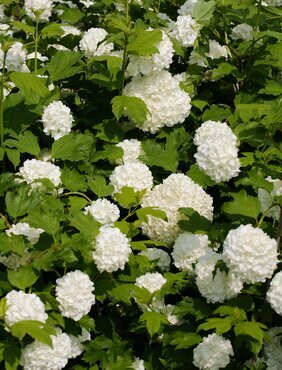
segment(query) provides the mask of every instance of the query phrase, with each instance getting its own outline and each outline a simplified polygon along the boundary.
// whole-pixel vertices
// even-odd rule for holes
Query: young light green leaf
[[[23,31],[27,34],[34,34],[35,32],[35,27],[29,25],[25,23],[17,21],[13,21],[11,22],[12,24],[15,28]]]
[[[143,194],[144,196],[145,190],[136,192],[135,191],[132,187],[123,187],[119,193],[115,193],[114,196],[118,203],[124,207],[127,208],[133,207],[138,205],[141,201]]]
[[[143,56],[150,55],[158,52],[158,49],[156,45],[161,42],[162,38],[162,32],[159,30],[155,30],[149,31],[141,29],[140,29],[135,32],[133,36],[130,40],[127,46],[127,52],[141,56]]]
[[[25,335],[27,334],[31,336],[32,338],[45,344],[51,347],[52,347],[52,340],[50,336],[50,334],[54,334],[56,333],[54,328],[49,327],[47,332],[46,327],[42,322],[34,320],[22,320],[12,325],[11,330],[12,335],[22,340]]]
[[[198,0],[193,10],[193,17],[199,24],[204,26],[209,25],[211,19],[214,11],[216,7],[216,1],[213,0],[206,2],[203,0]]]
[[[35,270],[30,266],[23,266],[16,270],[17,271],[12,270],[8,270],[8,280],[12,286],[16,286],[15,287],[24,291],[26,288],[30,287],[35,284],[35,283],[39,277],[39,273],[35,272]]]
[[[30,209],[36,206],[39,202],[39,200],[37,196],[33,193],[29,194],[29,187],[25,186],[21,186],[11,191],[7,192],[6,195],[5,200],[8,214],[15,219],[26,214]]]
[[[142,124],[146,119],[147,115],[149,111],[144,101],[141,99],[137,97],[129,96],[117,96],[112,99],[111,104],[112,102],[112,109],[113,113],[118,121],[125,112],[133,121],[139,124]]]
[[[142,222],[148,222],[148,215],[167,221],[167,217],[165,212],[155,207],[145,207],[137,210],[136,213],[137,216],[141,223]]]
[[[230,318],[226,317],[228,318],[211,318],[206,320],[206,322],[198,326],[197,331],[198,332],[202,330],[207,331],[213,329],[215,329],[217,334],[220,335],[227,332],[231,329],[232,325],[232,320],[230,320]]]
[[[233,197],[233,201],[224,203],[222,207],[223,212],[228,214],[231,215],[241,215],[256,219],[257,219],[258,216],[260,212],[260,203],[258,199],[258,198],[248,195],[246,191],[242,190],[237,193],[232,193],[231,196]]]
[[[59,36],[63,35],[64,32],[60,24],[53,22],[45,26],[41,31],[42,39],[50,38]]]
[[[264,330],[268,328],[267,327],[261,323],[257,322],[253,322],[245,321],[239,323],[234,327],[234,331],[236,336],[242,335],[246,335],[250,336],[257,341],[261,343],[263,343],[264,334]]]
[[[191,347],[201,342],[202,341],[202,337],[193,332],[189,333],[178,331],[172,335],[172,339],[170,342],[171,345],[175,345],[176,346],[176,350],[182,349],[186,349]]]
[[[87,176],[87,182],[90,189],[99,197],[104,197],[112,195],[114,188],[112,185],[108,185],[106,182],[106,178],[100,175],[97,175],[93,177]]]
[[[150,312],[147,312],[143,313],[140,317],[140,322],[145,321],[146,323],[146,327],[151,337],[158,332],[160,328],[162,323],[165,324],[169,323],[168,322],[166,318],[163,314],[156,312],[152,312],[154,311]]]

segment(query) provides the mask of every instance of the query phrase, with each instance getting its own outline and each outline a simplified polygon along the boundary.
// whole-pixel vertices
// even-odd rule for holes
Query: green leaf
[[[282,85],[278,82],[272,80],[268,80],[266,83],[264,88],[259,90],[258,94],[264,94],[276,96],[280,96],[282,93]]]
[[[26,214],[29,210],[37,205],[39,201],[38,197],[33,193],[29,194],[30,189],[26,186],[21,186],[11,191],[7,192],[5,199],[8,214],[15,219]]]
[[[192,208],[180,208],[179,210],[181,214],[183,214],[188,217],[188,220],[182,220],[178,223],[181,229],[187,231],[194,233],[201,233],[199,234],[207,233],[211,228],[211,221],[210,221],[203,216],[202,216],[196,211]]]
[[[160,43],[162,39],[162,32],[159,30],[154,30],[150,31],[146,30],[140,29],[134,33],[134,37],[130,40],[127,46],[127,52],[141,56],[143,56],[150,55],[158,52],[158,49],[156,45]]]
[[[122,158],[123,154],[123,152],[122,148],[120,148],[114,145],[109,144],[105,144],[107,145],[104,145],[104,150],[96,151],[91,155],[90,162],[98,162],[96,161],[107,159],[105,160],[111,161],[111,160],[115,162],[116,164],[116,160]]]
[[[87,175],[87,182],[90,189],[99,197],[104,197],[112,195],[114,188],[112,185],[107,185],[105,177],[104,177],[100,175],[97,175],[93,178]]]
[[[217,334],[220,335],[227,332],[231,329],[232,325],[232,320],[231,320],[228,318],[210,318],[212,319],[207,319],[206,322],[198,326],[197,331],[197,332],[201,330],[208,331],[212,329],[215,329]]]
[[[261,170],[255,167],[254,167],[247,173],[248,177],[245,177],[236,181],[236,185],[239,184],[252,186],[256,191],[258,188],[262,188],[269,192],[273,191],[273,183],[270,182],[265,179],[265,175],[261,172]]]
[[[212,105],[209,109],[206,109],[202,116],[202,120],[205,121],[211,120],[216,121],[222,121],[228,119],[231,115],[232,113],[230,107],[221,107],[216,105]]]
[[[39,277],[39,274],[33,270],[34,269],[30,266],[21,266],[17,271],[9,270],[8,271],[8,280],[10,284],[24,291],[25,289],[30,287],[35,284],[35,283]]]
[[[81,20],[84,16],[83,12],[76,8],[67,8],[64,12],[60,17],[62,21],[66,23],[75,24]]]
[[[245,321],[247,320],[247,316],[245,310],[241,309],[241,308],[224,305],[221,305],[223,306],[219,306],[214,312],[213,310],[213,314],[217,314],[221,316],[228,316],[232,321],[233,322]]]
[[[20,362],[21,354],[21,349],[14,343],[7,343],[6,347],[3,352],[3,356],[5,361],[5,370],[17,370]]]
[[[211,19],[214,11],[216,7],[216,1],[213,0],[206,2],[203,0],[198,0],[193,10],[193,17],[199,24],[204,26],[209,25]]]
[[[145,194],[146,190],[140,191],[135,192],[134,188],[130,187],[123,187],[119,193],[115,193],[114,196],[118,203],[124,207],[127,208],[133,207],[139,205],[141,202],[142,196]]]
[[[131,295],[132,289],[132,285],[134,284],[122,284],[112,289],[109,293],[109,295],[118,301],[124,302],[125,304],[130,305],[131,305],[132,293]]]
[[[50,336],[50,334],[54,334],[56,333],[55,328],[48,327],[41,322],[40,321],[32,320],[22,320],[12,325],[11,330],[12,335],[22,340],[25,335],[27,334],[31,336],[32,338],[45,344],[51,347],[52,347],[52,340]]]
[[[174,313],[181,316],[190,315],[194,316],[195,317],[197,321],[205,318],[209,316],[212,311],[211,307],[199,298],[191,298],[189,297],[182,301],[178,303],[177,304]]]
[[[225,202],[222,207],[222,211],[230,215],[241,215],[256,219],[257,219],[258,216],[260,212],[260,203],[258,199],[258,198],[248,195],[246,191],[244,190],[240,190],[239,193],[233,193],[229,194],[233,197],[233,202]]]
[[[14,149],[5,148],[5,151],[10,162],[12,162],[15,168],[19,165],[20,161],[20,154],[18,150]]]
[[[49,91],[42,80],[42,79],[31,73],[21,72],[11,72],[10,77],[11,81],[18,87],[23,95],[24,95],[26,104],[38,104],[41,98],[45,98],[49,95]]]
[[[69,218],[70,224],[78,230],[84,235],[88,238],[94,240],[98,234],[99,233],[100,223],[94,220],[94,218],[89,214],[86,215],[80,211],[77,211],[72,214]]]
[[[172,339],[170,342],[171,345],[175,345],[176,346],[176,350],[181,349],[186,349],[191,347],[201,342],[203,338],[195,333],[190,333],[178,331],[172,335]]]
[[[11,22],[13,26],[17,29],[21,30],[28,34],[34,34],[35,32],[35,27],[28,25],[28,24],[17,21],[13,21]]]
[[[81,60],[82,56],[81,52],[69,51],[58,51],[52,58],[48,66],[48,70],[52,81],[56,81],[64,79],[79,73],[84,69],[82,63],[77,64]]]
[[[26,220],[32,227],[44,229],[48,234],[54,236],[58,233],[60,229],[60,225],[59,216],[55,215],[57,214],[51,210],[48,210],[45,205],[45,207],[33,209],[26,218]]]
[[[264,325],[258,322],[253,322],[245,321],[237,324],[234,328],[234,332],[236,336],[243,335],[251,336],[254,339],[260,343],[263,343],[264,334],[264,330],[262,329],[266,329],[268,328]]]
[[[193,164],[190,168],[187,174],[192,180],[201,186],[205,189],[209,186],[213,186],[215,183],[215,182],[211,180],[209,176],[204,173],[199,167],[197,164]]]
[[[22,236],[13,235],[9,236],[5,233],[1,233],[0,236],[0,250],[2,254],[14,253],[20,256],[22,256],[23,255],[26,248],[24,241]]]
[[[167,221],[167,217],[165,212],[155,207],[145,207],[137,210],[136,213],[137,216],[141,223],[142,222],[148,222],[148,215]]]
[[[34,156],[38,156],[40,152],[40,148],[38,142],[38,138],[30,131],[25,131],[24,133],[19,135],[18,140],[17,146],[18,150],[22,153],[28,153]]]
[[[72,162],[76,162],[82,160],[87,161],[89,156],[90,150],[93,140],[90,136],[83,134],[74,133],[70,133],[70,134],[60,138],[53,143],[51,150],[51,154],[53,158],[72,161]]]
[[[65,166],[61,172],[61,177],[62,183],[64,187],[72,191],[86,191],[87,189],[86,178],[75,169],[71,169],[66,166]]]
[[[219,65],[216,69],[213,69],[212,74],[212,78],[214,79],[218,79],[226,75],[228,75],[232,72],[238,69],[235,66],[225,62],[224,62],[220,64]]]
[[[12,187],[13,187],[14,183],[13,184],[14,177],[12,173],[7,172],[0,175],[0,196],[3,196],[6,192],[6,191]]]
[[[42,39],[50,38],[59,36],[63,35],[64,32],[60,24],[53,22],[45,26],[41,31]]]
[[[146,322],[146,327],[151,337],[158,332],[160,328],[162,323],[167,324],[168,322],[166,318],[163,314],[156,312],[145,312],[140,316],[140,320],[141,322],[144,321]]]
[[[147,115],[149,111],[144,101],[141,99],[137,97],[131,96],[117,96],[112,99],[111,104],[112,102],[112,109],[113,113],[118,121],[125,112],[133,121],[139,124],[142,124],[146,119]]]

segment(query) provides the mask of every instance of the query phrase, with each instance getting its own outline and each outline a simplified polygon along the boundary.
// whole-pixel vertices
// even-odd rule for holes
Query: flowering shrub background
[[[281,136],[281,52],[281,0],[211,0],[163,1],[141,0],[99,1],[2,0],[0,6],[0,156],[1,162],[0,189],[0,367],[8,370],[103,369],[112,370],[139,369],[282,369],[282,281],[280,242],[282,225]]]

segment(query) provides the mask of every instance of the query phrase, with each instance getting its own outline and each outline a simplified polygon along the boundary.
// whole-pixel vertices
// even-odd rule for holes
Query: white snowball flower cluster
[[[40,182],[36,182],[36,180],[47,179],[57,187],[61,184],[60,175],[61,177],[61,172],[59,167],[51,163],[39,160],[33,159],[31,160],[27,160],[24,162],[22,167],[20,167],[18,175],[22,178],[21,180],[26,182],[31,185],[32,188],[37,188],[41,186]]]
[[[209,335],[203,339],[202,343],[201,343],[194,349],[193,354],[193,364],[200,369],[207,370],[217,370],[221,368],[225,368],[229,364],[230,360],[229,356],[231,356],[234,354],[232,346],[230,340],[225,339],[215,333]]]
[[[244,40],[249,41],[253,39],[253,37],[251,33],[253,31],[253,27],[247,24],[243,23],[236,26],[232,29],[231,38],[234,40]]]
[[[273,278],[270,284],[270,287],[267,293],[266,299],[270,304],[273,309],[277,313],[282,316],[282,271],[279,271]]]
[[[161,249],[155,248],[147,248],[149,249],[140,252],[140,255],[143,255],[147,257],[150,261],[154,261],[157,260],[157,266],[163,271],[168,271],[170,266],[171,258],[170,260],[169,254]]]
[[[142,130],[146,132],[156,133],[160,128],[166,126],[171,127],[179,123],[183,123],[190,113],[191,106],[190,104],[191,100],[190,96],[179,87],[179,81],[168,72],[168,71],[162,71],[154,72],[148,76],[144,76],[138,75],[132,78],[131,82],[126,85],[124,91],[124,95],[129,96],[136,96],[144,101],[149,111],[145,121],[138,127]]]
[[[34,21],[36,21],[36,13],[38,13],[38,17],[40,22],[48,21],[51,15],[52,10],[53,0],[25,0],[24,8],[27,15],[29,17]]]
[[[135,370],[145,370],[144,364],[144,360],[140,359],[139,357],[135,357],[134,361],[131,365],[131,369],[132,368]]]
[[[23,71],[23,72],[28,70],[26,64],[27,55],[27,51],[24,49],[24,45],[20,42],[14,42],[9,49],[6,56],[5,65],[8,71]],[[0,48],[0,65],[2,69],[4,58],[4,53]]]
[[[130,163],[138,161],[138,157],[142,154],[142,148],[141,143],[139,140],[135,139],[126,139],[116,144],[117,147],[122,148],[123,152],[123,156],[122,158],[117,160],[117,163],[120,164]]]
[[[201,67],[207,67],[206,61],[207,62],[205,57],[201,55],[197,52],[194,50],[193,49],[190,55],[188,63],[191,65],[195,64]]]
[[[0,255],[0,263],[1,263],[9,269],[14,271],[18,269],[23,263],[23,258],[15,254],[11,254],[7,256],[3,255]]]
[[[160,184],[154,187],[151,192],[147,193],[142,200],[142,207],[158,207],[166,213],[168,221],[148,215],[148,222],[142,224],[143,233],[147,235],[152,239],[158,240],[169,244],[174,242],[180,232],[178,221],[186,217],[179,213],[179,208],[190,207],[197,211],[201,215],[211,220],[213,216],[212,198],[202,189],[202,187],[195,183],[187,176],[183,174],[171,174]]]
[[[275,7],[282,6],[282,0],[266,0],[262,2],[262,5],[269,6],[273,6]]]
[[[151,172],[148,166],[138,161],[126,163],[122,165],[116,166],[109,178],[110,184],[114,186],[114,193],[120,193],[123,187],[132,187],[136,192],[145,190],[149,191],[153,185],[153,177]]]
[[[165,315],[170,324],[175,325],[180,325],[181,321],[173,312],[176,307],[177,306],[169,304],[167,305],[165,304],[164,299],[159,299],[155,297],[154,296],[149,306],[144,305],[143,310],[144,311],[150,311],[159,312]]]
[[[221,303],[238,295],[243,287],[243,283],[240,278],[234,274],[231,269],[227,274],[217,269],[215,276],[213,274],[217,262],[222,259],[222,255],[215,252],[210,249],[208,252],[200,257],[195,269],[196,275],[196,283],[199,290],[202,296],[206,298],[208,302],[216,303],[219,302]]]
[[[128,76],[135,76],[139,73],[144,75],[148,75],[155,71],[159,71],[169,67],[172,62],[174,51],[172,43],[167,35],[162,31],[162,39],[160,43],[156,47],[158,48],[158,52],[153,54],[150,56],[143,56],[131,55],[129,59],[129,63],[127,67],[126,72]]]
[[[258,190],[258,198],[260,202],[261,208],[260,210],[262,214],[263,213],[273,204],[273,197],[278,196],[282,196],[282,180],[278,179],[273,179],[269,176],[265,179],[273,184],[273,189],[270,193],[265,190],[266,189],[260,188]],[[278,221],[279,220],[280,212],[280,208],[278,205],[271,208],[270,208],[267,214],[268,217],[272,217],[274,219]]]
[[[147,289],[150,293],[153,293],[161,289],[162,287],[167,281],[161,274],[157,272],[153,273],[147,272],[147,273],[137,278],[135,284],[139,287]]]
[[[271,238],[259,228],[254,228],[251,224],[241,225],[237,229],[230,230],[223,244],[224,248],[223,252],[224,260],[229,268],[235,273],[245,282],[249,283],[264,282],[267,278],[271,278],[273,273],[276,268],[278,262],[277,253],[277,247],[276,240]]]
[[[178,13],[180,15],[189,15],[193,16],[194,9],[198,0],[188,0],[179,8]]]
[[[81,33],[81,31],[76,27],[68,25],[63,25],[65,26],[60,26],[60,27],[63,31],[64,32],[62,36],[63,37],[67,36],[68,35],[79,36]]]
[[[38,241],[40,236],[44,231],[43,229],[39,228],[35,228],[31,227],[28,223],[24,222],[20,223],[14,224],[7,230],[6,231],[7,235],[11,236],[11,234],[17,235],[21,235],[26,236],[30,243],[35,245]]]
[[[120,212],[118,207],[114,204],[108,200],[104,198],[100,198],[95,201],[92,202],[90,206],[85,207],[84,212],[86,214],[90,213],[96,221],[100,222],[103,225],[112,225],[117,221],[120,216]]]
[[[194,266],[200,257],[206,253],[209,249],[209,245],[210,243],[207,235],[195,235],[189,232],[185,232],[179,235],[175,241],[173,246],[172,257],[174,261],[174,265],[181,270],[187,271],[192,274],[194,270]]]
[[[100,272],[106,271],[109,272],[117,271],[119,269],[123,270],[126,262],[128,262],[131,251],[129,240],[121,231],[117,228],[106,226],[102,226],[96,239],[96,246],[92,256],[97,267]]]
[[[17,291],[13,290],[8,293],[5,298],[6,298],[7,309],[5,315],[5,324],[9,327],[18,322],[24,320],[36,320],[45,323],[48,317],[48,316],[45,312],[45,308],[43,302],[34,293],[28,294],[21,291]]]
[[[214,121],[206,121],[196,130],[194,142],[197,147],[197,152],[194,156],[200,169],[204,171],[212,180],[216,182],[227,181],[239,174],[240,170],[240,162],[238,156],[237,139],[230,128],[225,123]]]
[[[264,344],[264,352],[265,356],[263,358],[263,362],[267,365],[267,369],[270,370],[279,370],[281,369],[282,357],[282,347],[281,343],[282,337],[282,327],[274,327],[267,331],[270,341]]]
[[[51,335],[52,343],[52,347],[38,341],[34,341],[33,343],[27,345],[22,351],[20,364],[23,366],[24,370],[59,370],[64,369],[70,359],[76,357],[82,353],[82,348],[79,349],[77,345],[74,345],[74,342],[69,335],[58,330],[58,333],[55,335]]]
[[[9,25],[7,24],[1,24],[0,22],[0,35],[8,36],[12,36],[13,35],[13,31]],[[0,11],[0,20],[1,18],[1,9]]]
[[[87,8],[88,8],[94,4],[96,2],[93,0],[80,0],[80,4],[81,3]]]
[[[217,59],[221,57],[227,58],[229,53],[230,53],[228,48],[229,47],[220,45],[217,41],[213,40],[210,40],[209,43],[209,52],[204,54],[211,59]]]
[[[108,55],[110,54],[114,47],[113,43],[108,43],[107,45],[106,41],[102,42],[108,34],[107,31],[102,28],[90,28],[84,35],[79,44],[80,49],[85,52],[86,58],[90,58],[95,56]]]
[[[80,320],[82,316],[83,316],[89,313],[93,304],[95,303],[95,295],[92,293],[94,289],[94,284],[90,279],[88,275],[79,270],[75,270],[56,280],[56,299],[59,303],[59,308],[63,316],[70,318],[76,321]]]
[[[44,134],[49,135],[56,140],[70,133],[73,121],[73,117],[69,108],[60,101],[54,101],[44,108],[44,111],[42,117],[42,121],[44,129]]]
[[[196,21],[196,20],[191,17],[191,15],[187,14],[189,15],[179,15],[177,18],[176,22],[171,22],[170,25],[171,30],[170,35],[176,39],[182,46],[186,47],[193,46],[194,43],[198,36],[200,30],[200,26]]]

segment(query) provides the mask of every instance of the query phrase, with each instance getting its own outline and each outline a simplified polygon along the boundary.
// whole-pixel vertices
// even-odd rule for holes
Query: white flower
[[[5,6],[2,4],[0,4],[0,22],[5,22],[7,17],[6,16],[4,12],[5,10]]]
[[[144,360],[140,359],[139,357],[135,357],[134,361],[131,366],[134,370],[145,370],[144,364]]]
[[[147,289],[150,293],[153,293],[161,289],[161,288],[167,281],[161,274],[157,272],[153,273],[147,272],[147,273],[137,278],[135,283],[138,287],[142,287]]]
[[[62,36],[63,37],[67,36],[68,35],[79,36],[81,33],[81,31],[76,27],[68,25],[63,25],[65,26],[60,26],[60,27],[64,32]]]
[[[27,51],[23,48],[23,44],[19,42],[14,42],[8,51],[6,56],[5,67],[10,71],[24,71],[26,67],[26,63],[25,65],[27,55]],[[1,56],[0,55],[1,67],[3,62],[3,57]]]
[[[178,13],[180,15],[189,15],[193,16],[194,9],[196,4],[198,0],[188,0],[179,8]]]
[[[23,263],[23,258],[13,253],[7,256],[3,255],[0,255],[0,263],[1,263],[9,269],[12,270],[17,270]]]
[[[238,150],[236,146],[232,143],[228,137],[213,137],[211,136],[205,140],[197,147],[197,152],[194,156],[200,169],[214,181],[217,182],[228,181],[232,178],[238,176],[240,169],[240,161],[238,157]]]
[[[136,162],[141,154],[142,152],[141,142],[139,140],[135,139],[126,139],[119,143],[115,145],[123,149],[123,155],[122,159],[118,159],[117,162],[119,164]]]
[[[273,6],[275,7],[282,6],[282,0],[266,0],[262,2],[262,5],[267,6]]]
[[[123,187],[132,187],[136,191],[150,190],[153,185],[153,177],[151,172],[148,166],[138,161],[130,163],[126,163],[122,165],[116,166],[109,178],[110,184],[114,186],[114,193],[120,193]]]
[[[262,214],[263,213],[274,203],[273,197],[278,196],[282,196],[282,181],[278,179],[273,179],[269,176],[265,179],[273,184],[273,189],[270,193],[265,190],[266,189],[260,188],[258,190],[258,198],[260,202],[261,208],[260,210]],[[280,216],[280,207],[277,205],[269,209],[267,213],[267,217],[271,217],[276,220],[278,221]]]
[[[79,356],[84,350],[84,346],[81,342],[79,338],[80,337],[76,337],[73,335],[69,335],[69,337],[71,341],[71,353],[69,357],[70,358],[75,358]]]
[[[157,266],[163,271],[168,271],[169,269],[171,260],[167,252],[163,251],[162,249],[154,248],[147,248],[149,249],[140,252],[140,255],[143,255],[147,257],[150,261],[154,261],[157,260]]]
[[[264,348],[264,352],[265,356],[263,358],[263,362],[266,363],[267,367],[268,370],[279,370],[281,369],[282,357],[282,347],[281,343],[282,337],[282,327],[273,327],[267,332],[270,338],[270,341],[265,343]]]
[[[207,66],[206,62],[206,58],[198,53],[194,50],[193,49],[190,55],[188,63],[191,64],[189,65],[195,64],[201,67],[205,67]]]
[[[181,270],[184,270],[193,273],[193,265],[197,262],[200,257],[206,253],[209,249],[209,245],[210,243],[207,235],[195,235],[189,232],[185,232],[179,235],[175,241],[173,248],[172,256],[174,261],[174,265]]]
[[[243,281],[249,283],[264,282],[267,278],[271,278],[273,273],[276,268],[278,262],[277,255],[277,247],[276,240],[271,238],[259,228],[255,228],[249,224],[247,225],[240,225],[237,229],[230,230],[224,242],[224,249],[223,253],[224,259],[228,267],[232,269]]]
[[[280,271],[274,276],[270,284],[269,290],[268,290],[266,298],[267,300],[270,304],[274,311],[275,311],[280,315],[282,316],[282,271]]]
[[[229,50],[227,46],[221,46],[218,42],[214,40],[210,40],[209,43],[209,53],[205,53],[206,56],[212,59],[217,59],[221,57],[227,58],[229,53]]]
[[[59,303],[59,308],[63,316],[71,318],[76,321],[80,320],[82,316],[83,316],[89,313],[93,304],[95,303],[95,295],[92,293],[94,289],[94,285],[87,274],[84,273],[79,270],[75,270],[56,280],[56,298]]]
[[[61,174],[59,167],[51,163],[39,160],[33,159],[31,160],[26,160],[23,165],[19,170],[18,177],[19,175],[22,179],[24,181],[31,185],[32,188],[37,188],[41,186],[40,182],[36,182],[36,180],[44,179],[48,179],[53,185],[57,187],[62,183],[60,178]]]
[[[159,71],[169,67],[172,62],[174,51],[172,43],[167,35],[162,31],[162,40],[156,47],[158,48],[158,52],[153,54],[150,56],[143,56],[131,55],[129,59],[129,63],[127,67],[126,72],[128,76],[135,76],[139,73],[144,75],[148,75],[155,71]]]
[[[54,101],[44,108],[44,112],[42,116],[42,121],[44,129],[44,134],[49,135],[56,140],[70,133],[71,132],[71,128],[73,121],[73,117],[69,108],[60,101]]]
[[[237,145],[238,138],[237,140],[237,138],[230,127],[224,122],[223,122],[208,120],[201,124],[201,126],[195,131],[194,142],[195,145],[198,146],[204,143],[204,141],[210,138],[214,138],[212,139],[218,138],[222,139],[224,137],[228,139],[233,145]]]
[[[90,0],[80,0],[80,4],[81,3],[87,8],[88,8],[96,3],[94,2],[96,1]]]
[[[14,224],[7,230],[6,231],[7,235],[11,236],[11,234],[17,235],[21,235],[26,236],[30,243],[32,244],[36,244],[39,240],[40,234],[44,232],[44,230],[40,228],[35,228],[31,227],[28,223],[24,222],[20,223]]]
[[[273,179],[269,176],[265,179],[269,182],[273,183],[273,189],[270,194],[272,197],[277,196],[282,196],[282,180],[278,179]]]
[[[9,327],[18,322],[24,320],[36,320],[45,323],[48,317],[48,316],[45,312],[45,308],[43,302],[34,293],[28,294],[21,291],[16,291],[14,290],[9,292],[6,296],[7,309],[5,313],[5,324]]]
[[[33,20],[36,21],[36,14],[38,11],[39,15],[39,21],[44,22],[44,21],[48,21],[51,15],[53,0],[25,0],[24,8],[27,15],[29,17]]]
[[[117,228],[106,226],[102,226],[96,239],[96,246],[92,256],[97,267],[100,272],[106,271],[109,272],[117,271],[119,269],[124,270],[125,265],[128,261],[131,250],[128,238]]]
[[[13,32],[8,24],[1,24],[0,22],[0,35],[8,36],[12,36],[13,34]],[[0,9],[0,20],[1,18],[1,7]]]
[[[196,21],[196,20],[191,17],[191,15],[187,14],[189,15],[179,15],[176,22],[171,22],[170,25],[171,30],[170,35],[176,39],[181,45],[186,47],[190,46],[194,46],[193,45],[198,36],[200,30],[200,26]]]
[[[225,368],[229,364],[230,360],[229,356],[233,356],[233,349],[230,341],[214,333],[209,335],[203,339],[202,343],[201,343],[195,348],[193,352],[194,356],[193,360],[193,364],[200,369],[207,370],[217,370],[221,368]]]
[[[230,270],[228,274],[217,269],[215,276],[213,274],[217,262],[222,259],[222,255],[219,254],[211,250],[208,251],[208,252],[200,257],[195,269],[196,275],[196,283],[199,290],[202,296],[206,298],[208,302],[216,303],[219,302],[221,303],[238,295],[243,287],[243,284],[239,277],[237,276]]]
[[[191,100],[190,96],[179,87],[179,81],[168,72],[163,70],[155,72],[148,76],[144,76],[138,75],[132,78],[131,82],[126,85],[124,91],[124,95],[138,97],[144,101],[149,111],[145,121],[141,125],[137,124],[141,130],[153,133],[157,132],[160,128],[166,126],[171,127],[179,123],[183,123],[188,116],[191,108],[190,102]]]
[[[84,213],[86,214],[90,213],[96,221],[97,221],[104,225],[112,225],[117,221],[120,216],[120,212],[118,207],[114,204],[108,200],[103,198],[101,198],[94,201],[92,202],[90,206],[85,207]]]
[[[232,29],[231,38],[235,40],[245,40],[249,41],[253,39],[253,37],[251,33],[253,31],[253,27],[247,24],[243,23],[236,26]]]
[[[142,224],[143,233],[147,235],[152,239],[162,241],[168,244],[174,242],[180,232],[178,221],[186,217],[179,213],[179,208],[190,207],[197,211],[201,215],[211,220],[213,216],[212,198],[197,184],[192,181],[189,177],[183,174],[172,174],[164,180],[162,184],[156,186],[142,198],[142,207],[158,207],[166,213],[168,221],[148,215],[148,222]]]
[[[52,343],[52,347],[38,341],[34,341],[33,343],[27,345],[22,351],[20,364],[23,366],[24,370],[60,370],[64,368],[67,364],[69,359],[73,358],[77,355],[81,353],[75,345],[74,347],[74,343],[70,336],[65,333],[59,332],[55,335],[51,335]]]
[[[107,45],[106,41],[102,42],[108,34],[107,31],[101,28],[90,28],[84,35],[79,44],[80,49],[85,52],[86,57],[89,58],[96,56],[107,55],[109,55],[113,49],[114,46],[113,43],[108,43]]]

